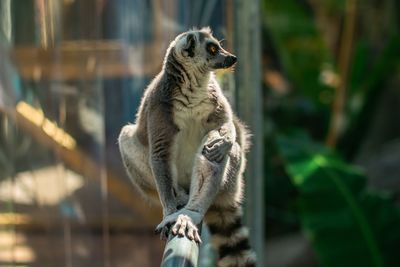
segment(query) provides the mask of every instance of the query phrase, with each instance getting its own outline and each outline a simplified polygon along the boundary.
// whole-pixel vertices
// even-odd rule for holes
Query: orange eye
[[[209,45],[208,43],[207,49],[209,53],[213,56],[214,56],[218,53],[219,49],[220,48],[216,45],[211,43]]]
[[[211,46],[210,48],[210,52],[213,54],[216,54],[217,52],[217,48],[215,46]]]

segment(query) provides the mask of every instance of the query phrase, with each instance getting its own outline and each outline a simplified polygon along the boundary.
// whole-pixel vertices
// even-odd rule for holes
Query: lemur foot
[[[188,239],[193,240],[198,243],[202,243],[197,226],[201,222],[203,217],[200,213],[185,209],[183,209],[176,212],[165,217],[161,223],[157,227],[155,231],[158,235],[159,233],[162,240],[166,240],[171,229],[172,235],[186,236]]]
[[[201,243],[201,239],[198,230],[197,226],[193,223],[192,219],[189,216],[182,214],[180,215],[179,215],[176,221],[176,222],[172,228],[172,232],[174,235],[185,236],[191,240],[193,240],[198,243]]]
[[[221,162],[227,154],[232,147],[233,144],[231,140],[226,137],[222,137],[209,141],[204,147],[202,153],[209,161]]]

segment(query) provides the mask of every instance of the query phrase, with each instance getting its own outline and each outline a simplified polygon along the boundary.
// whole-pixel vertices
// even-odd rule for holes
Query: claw
[[[155,233],[155,234],[159,234],[160,236],[160,240],[167,240],[169,235],[170,230],[168,226],[165,226],[161,228],[156,228]]]
[[[178,233],[180,236],[184,236],[186,231],[187,223],[187,222],[185,219],[180,226],[179,231],[178,229]]]
[[[187,234],[187,236],[190,240],[194,240],[195,237],[195,233],[194,229],[190,229]]]
[[[170,229],[172,224],[169,220],[165,220],[165,219],[156,227],[155,232],[155,234],[160,234],[160,239],[163,240],[167,240],[169,235]],[[168,217],[167,215],[166,219]]]
[[[202,241],[198,232],[196,230],[195,234],[195,238],[194,239],[197,243],[201,244],[202,242]]]
[[[178,218],[172,229],[172,233],[175,235],[179,234],[178,233],[178,229],[179,230],[181,226],[181,222],[182,223],[180,219]]]
[[[169,229],[165,227],[164,227],[161,232],[160,239],[163,240],[167,240],[169,235]]]

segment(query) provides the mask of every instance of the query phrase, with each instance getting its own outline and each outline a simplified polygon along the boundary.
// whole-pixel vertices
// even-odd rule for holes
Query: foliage
[[[354,41],[347,44],[351,49],[346,80],[341,81],[339,66],[342,46],[349,41],[343,35],[349,0],[304,1],[290,0],[263,0],[264,62],[288,83],[288,91],[279,91],[269,87],[265,92],[265,135],[266,201],[268,222],[267,233],[271,235],[291,231],[300,226],[311,240],[322,266],[400,266],[395,251],[400,245],[400,213],[387,193],[374,193],[366,189],[367,177],[352,164],[371,126],[370,122],[378,104],[378,100],[390,83],[398,77],[400,54],[397,49],[400,45],[399,23],[400,5],[394,0],[380,2],[358,1]],[[337,76],[339,81],[344,83],[345,95],[343,111],[344,121],[338,137],[338,145],[330,149],[323,145],[331,119],[337,111],[333,107],[333,101],[338,93],[340,85],[324,81],[326,71]],[[314,142],[308,136],[313,136]]]
[[[344,162],[332,151],[305,138],[290,138],[281,136],[278,140],[278,147],[286,163],[286,169],[292,181],[300,192],[299,201],[300,215],[303,227],[312,242],[319,257],[324,266],[376,266],[398,266],[399,262],[396,249],[400,247],[400,229],[397,225],[400,221],[400,210],[393,206],[388,197],[365,191],[366,179],[360,171]]]
[[[271,41],[278,55],[278,60],[285,75],[291,83],[291,94],[287,96],[286,103],[283,104],[284,120],[292,125],[300,120],[305,121],[309,125],[309,129],[316,135],[322,137],[325,133],[327,129],[329,121],[328,113],[331,104],[331,100],[333,92],[331,87],[321,82],[321,73],[323,69],[334,64],[333,58],[315,24],[310,14],[299,1],[287,0],[280,1],[264,1],[264,24],[268,31]]]
[[[380,90],[396,71],[396,67],[400,59],[400,55],[397,48],[400,47],[400,36],[395,34],[389,37],[388,41],[385,45],[372,67],[368,68],[367,60],[370,56],[368,47],[370,46],[366,40],[359,40],[355,48],[353,59],[353,64],[349,84],[348,103],[346,112],[348,128],[341,140],[340,148],[345,156],[350,157],[356,152],[359,141],[365,133],[368,126],[369,118],[374,111]]]

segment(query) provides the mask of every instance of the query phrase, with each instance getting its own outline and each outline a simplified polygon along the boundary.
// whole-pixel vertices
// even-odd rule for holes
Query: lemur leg
[[[230,163],[229,150],[232,147],[231,138],[222,135],[216,130],[210,133],[200,147],[195,159],[192,176],[191,183],[189,200],[186,206],[182,209],[164,218],[157,228],[159,232],[165,227],[169,228],[173,223],[172,232],[174,235],[178,234],[182,236],[186,234],[188,238],[197,242],[201,242],[200,236],[198,232],[197,225],[202,221],[205,214],[217,195],[221,186]]]
[[[150,168],[148,166],[148,149],[141,144],[137,138],[136,134],[136,130],[137,126],[131,124],[123,127],[118,138],[119,148],[121,155],[123,163],[127,171],[128,175],[130,179],[133,184],[144,198],[150,202],[155,204],[159,204],[157,191],[153,181]]]
[[[136,136],[136,125],[129,124],[123,127],[119,136],[118,142],[123,163],[128,173],[129,178],[142,196],[147,200],[153,204],[160,205],[159,197],[149,163],[149,155],[148,148],[139,142]],[[178,207],[176,208],[183,207],[188,202],[189,196],[183,188],[176,187],[175,191]]]

